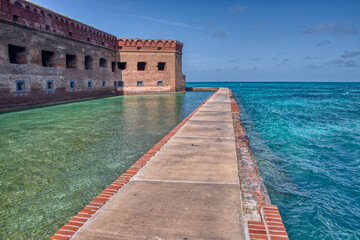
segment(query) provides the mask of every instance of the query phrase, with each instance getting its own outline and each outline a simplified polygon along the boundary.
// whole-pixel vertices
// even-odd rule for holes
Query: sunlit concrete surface
[[[182,240],[199,239],[245,239],[240,199],[241,199],[234,134],[234,130],[231,112],[229,94],[227,89],[220,89],[148,163],[116,194],[76,233],[72,239],[178,239]]]

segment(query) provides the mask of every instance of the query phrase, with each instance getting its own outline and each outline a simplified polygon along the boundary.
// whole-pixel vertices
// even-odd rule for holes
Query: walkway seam
[[[221,185],[239,185],[239,183],[221,182],[211,182],[193,181],[187,181],[169,180],[162,180],[144,179],[137,179],[136,176],[130,181],[134,181],[141,182],[139,181],[150,182],[160,182],[177,183],[181,183],[198,184],[204,184]]]
[[[176,136],[174,137],[181,138],[179,137],[184,138],[200,139],[212,139],[227,140],[234,140],[234,138],[232,137],[213,137],[203,136],[199,137],[195,136],[197,137],[192,136],[188,136],[184,135],[186,136]]]
[[[72,238],[78,230],[95,215],[101,207],[105,205],[123,186],[127,184],[130,180],[148,161],[152,159],[161,148],[168,143],[171,138],[175,136],[178,131],[183,128],[190,118],[194,116],[219,90],[217,90],[207,99],[173,129],[138,160],[124,173],[111,184],[102,192],[97,196],[76,215],[72,218],[69,221],[50,237],[50,240],[68,240]]]

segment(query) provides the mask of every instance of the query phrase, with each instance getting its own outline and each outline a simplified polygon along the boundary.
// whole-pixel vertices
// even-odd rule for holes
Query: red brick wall
[[[168,91],[172,92],[185,90],[185,82],[182,88],[177,82],[183,82],[181,75],[181,70],[177,66],[176,59],[180,54],[176,52],[166,52],[144,51],[126,51],[120,50],[120,61],[128,63],[127,64],[126,70],[122,70],[122,77],[124,84],[123,89],[125,93],[146,92],[161,92]],[[137,62],[146,62],[146,67],[144,71],[137,70]],[[159,62],[165,62],[165,69],[162,71],[158,70],[157,66]],[[137,81],[143,81],[143,87],[137,87]],[[163,81],[163,86],[157,86],[157,81]]]
[[[14,21],[22,24],[44,30],[50,31],[64,36],[68,36],[76,39],[107,47],[110,48],[117,49],[117,38],[114,36],[84,24],[64,16],[47,9],[23,0],[0,0],[0,18],[6,19],[10,21]]]
[[[119,50],[128,50],[126,51],[132,50],[153,51],[170,51],[175,52],[182,53],[183,44],[180,42],[173,40],[150,39],[118,39],[118,46]]]
[[[262,239],[267,240],[289,240],[288,236],[278,209],[276,205],[264,205],[261,209],[262,221],[248,221],[248,225],[249,233],[250,240],[258,240]]]

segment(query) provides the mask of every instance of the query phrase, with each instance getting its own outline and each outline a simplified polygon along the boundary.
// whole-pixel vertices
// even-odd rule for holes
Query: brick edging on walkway
[[[266,239],[267,240],[287,240],[289,239],[277,206],[272,205],[265,185],[256,161],[253,156],[251,149],[249,145],[249,140],[245,130],[242,125],[240,117],[240,111],[237,103],[230,89],[231,110],[233,114],[236,148],[237,156],[238,160],[239,176],[240,185],[242,197],[242,209],[244,220],[247,224],[248,230],[248,235],[250,240]]]
[[[111,184],[102,192],[97,196],[76,215],[68,222],[57,231],[50,239],[53,240],[68,240],[107,202],[114,194],[118,192],[121,187],[128,183],[131,177],[132,177],[153,157],[187,122],[215,93],[214,93],[172,130],[138,160],[124,173]]]

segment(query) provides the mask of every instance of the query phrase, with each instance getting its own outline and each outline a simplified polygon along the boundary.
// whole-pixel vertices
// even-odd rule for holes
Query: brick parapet
[[[124,185],[128,183],[133,176],[149,161],[153,158],[159,150],[187,123],[191,117],[193,117],[196,113],[212,96],[211,96],[206,100],[189,115],[172,130],[165,136],[146,153],[138,160],[124,173],[111,184],[102,192],[98,195],[75,216],[69,220],[66,224],[59,229],[54,235],[50,237],[50,240],[69,240],[97,211],[109,201],[111,197],[121,189]]]
[[[238,159],[240,185],[241,185],[243,205],[245,217],[250,220],[259,220],[260,218],[259,209],[260,211],[260,206],[267,204],[272,204],[269,197],[256,161],[253,156],[251,149],[249,145],[249,140],[246,132],[242,125],[240,118],[240,111],[237,104],[235,99],[231,92],[231,106],[233,114],[234,124],[236,143],[236,147]]]
[[[240,110],[236,101],[231,91],[230,90],[231,107],[233,115],[236,147],[238,162],[238,166],[239,178],[242,196],[242,208],[244,220],[247,224],[248,234],[250,240],[260,240],[264,239],[269,240],[287,240],[289,239],[278,209],[276,205],[271,205],[270,197],[268,195],[267,190],[255,159],[249,145],[249,140],[245,130],[242,125],[240,118]]]
[[[121,51],[168,51],[182,53],[183,44],[181,42],[174,40],[152,39],[137,39],[125,38],[123,39],[118,39],[118,49]]]
[[[215,91],[219,90],[219,87],[186,87],[186,91]]]
[[[66,36],[79,40],[88,42],[113,49],[117,49],[117,37],[90,26],[87,25],[75,20],[62,15],[51,10],[45,8],[24,0],[0,0],[0,18],[19,23],[20,24],[55,33],[59,35]]]
[[[20,24],[55,33],[59,35],[66,36],[79,40],[84,41],[113,49],[117,49],[129,51],[136,51],[140,50],[145,51],[170,51],[180,53],[182,53],[183,44],[180,42],[175,40],[153,39],[146,39],[118,38],[117,37],[85,24],[55,12],[51,10],[32,3],[25,0],[0,0],[0,18]]]
[[[278,209],[276,205],[263,205],[260,212],[262,219],[261,221],[248,221],[247,223],[249,234],[250,240],[289,240],[286,230],[281,217]]]

